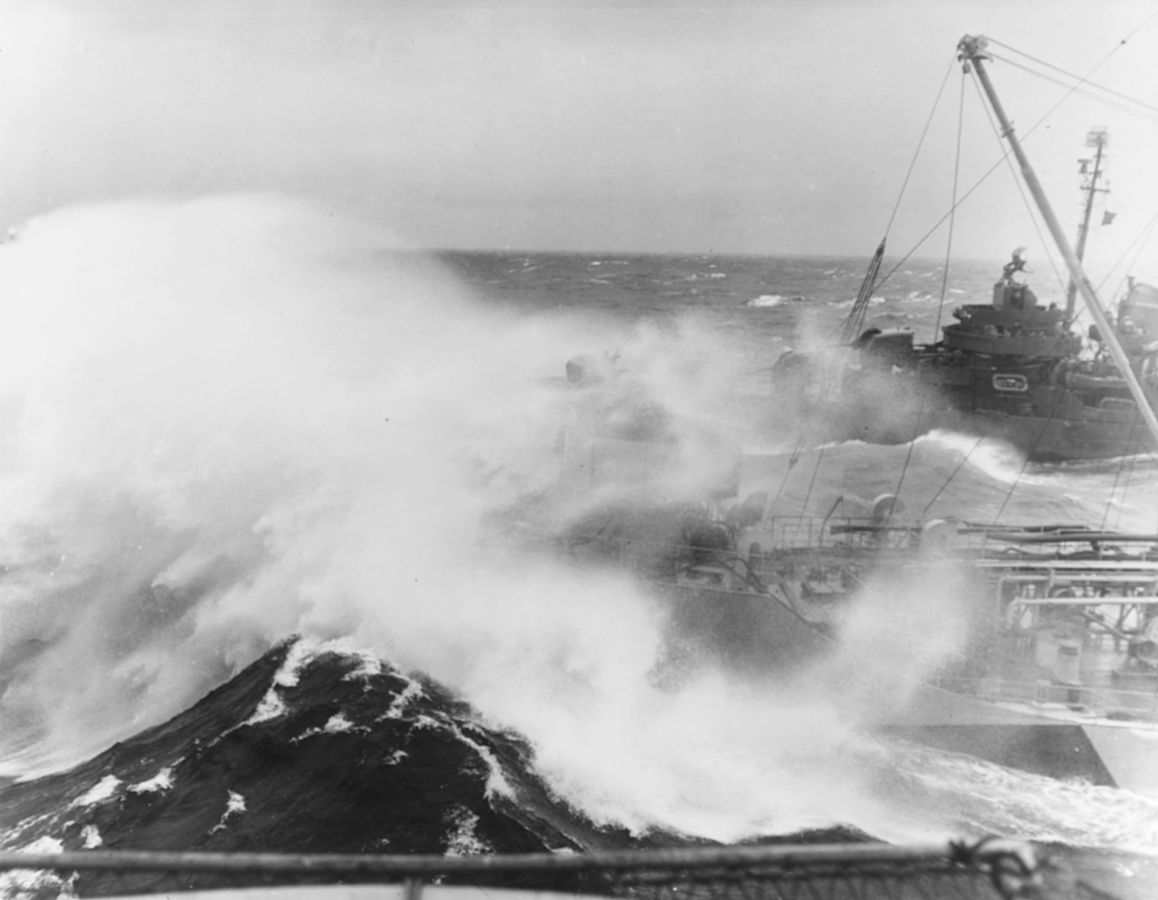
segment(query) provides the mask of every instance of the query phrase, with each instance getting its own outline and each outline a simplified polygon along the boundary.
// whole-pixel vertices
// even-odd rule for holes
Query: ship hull
[[[986,724],[888,725],[884,731],[924,745],[974,757],[1003,766],[1061,779],[1079,781],[1095,785],[1117,787],[1158,800],[1158,729],[1114,723],[1089,722],[1081,724],[1053,721],[1043,718],[1020,724]]]
[[[1143,420],[1119,379],[1088,376],[1076,370],[1058,374],[1068,363],[1053,359],[1007,358],[948,353],[939,348],[915,348],[907,358],[875,360],[870,356],[828,358],[795,353],[790,365],[782,366],[767,406],[767,419],[782,431],[785,423],[795,423],[815,441],[858,440],[878,444],[903,444],[936,429],[946,429],[1012,444],[1032,461],[1047,462],[1105,459],[1152,451],[1155,447]]]
[[[1137,416],[1109,415],[1099,410],[1091,410],[1087,415],[1064,417],[1043,415],[1023,416],[992,412],[980,412],[961,416],[968,432],[1003,441],[1014,446],[1033,462],[1060,462],[1116,458],[1151,451],[1152,443],[1141,421]]]
[[[954,399],[949,388],[926,387],[923,398],[914,390],[884,408],[880,400],[858,395],[819,410],[776,412],[775,422],[804,421],[810,434],[820,435],[820,441],[859,440],[868,443],[890,445],[907,443],[934,430],[950,430],[1011,445],[1033,462],[1062,462],[1118,458],[1153,451],[1153,443],[1142,421],[1134,411],[1099,409],[1075,403],[1062,406],[1028,403],[1023,406],[1036,412],[1019,412],[1017,404],[1002,408],[970,409],[973,400]],[[881,392],[879,397],[890,397],[889,393]]]
[[[1158,724],[1126,721],[1078,713],[1058,704],[1041,705],[995,701],[922,683],[893,683],[892,692],[904,702],[878,697],[870,704],[874,712],[867,714],[861,697],[854,715],[871,730],[1034,774],[1121,788],[1158,799]],[[660,683],[675,684],[705,659],[751,678],[778,680],[807,699],[809,690],[822,690],[840,657],[839,644],[820,628],[769,595],[693,585],[663,585],[659,590],[666,611],[667,643],[672,652],[657,668]]]

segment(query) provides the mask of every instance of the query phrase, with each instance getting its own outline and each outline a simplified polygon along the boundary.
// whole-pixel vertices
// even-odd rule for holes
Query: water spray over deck
[[[620,573],[576,571],[556,560],[508,557],[478,545],[480,519],[551,483],[558,468],[551,447],[576,398],[545,382],[578,348],[623,344],[599,324],[542,316],[516,318],[475,305],[436,263],[415,253],[382,250],[386,236],[278,199],[227,198],[184,204],[131,204],[58,213],[37,221],[0,252],[0,407],[6,420],[0,480],[5,499],[0,538],[8,567],[0,607],[4,772],[23,775],[65,766],[178,711],[290,633],[349,638],[404,668],[420,669],[455,689],[487,716],[529,735],[540,767],[559,794],[600,820],[643,831],[655,824],[724,840],[844,822],[898,840],[951,830],[881,798],[872,785],[888,765],[820,693],[802,698],[709,666],[676,687],[654,684],[664,638],[653,601]],[[640,333],[624,352],[650,394],[677,422],[716,414],[711,386],[712,338],[690,330]],[[656,490],[696,494],[684,454],[670,479],[657,470]]]
[[[12,574],[4,607],[6,644],[22,658],[7,675],[9,708],[39,720],[52,746],[68,753],[85,733],[107,741],[109,722],[128,730],[172,712],[283,635],[295,631],[360,634],[407,663],[437,670],[439,641],[424,640],[459,622],[469,641],[473,608],[450,598],[468,594],[477,514],[534,473],[506,471],[509,448],[534,442],[546,396],[528,376],[557,357],[559,336],[471,309],[457,287],[430,262],[412,254],[380,256],[384,237],[282,201],[231,198],[180,205],[140,204],[60,213],[35,222],[4,253],[4,409],[10,416],[3,475],[10,501],[3,526]],[[87,665],[101,675],[76,685],[76,672]]]
[[[474,305],[438,265],[415,253],[381,252],[387,236],[278,199],[233,197],[185,203],[136,203],[60,212],[35,221],[0,251],[0,408],[6,418],[0,484],[6,499],[0,533],[8,572],[0,600],[5,772],[26,775],[67,765],[180,710],[289,633],[350,637],[406,668],[418,668],[459,690],[485,714],[522,730],[535,742],[542,767],[571,799],[640,829],[659,818],[721,837],[794,826],[834,814],[809,808],[808,792],[771,791],[733,817],[727,811],[746,783],[785,784],[765,738],[775,732],[789,759],[806,757],[791,735],[811,732],[805,746],[830,746],[845,727],[805,709],[790,714],[787,728],[761,697],[735,695],[726,681],[702,681],[675,695],[657,690],[647,679],[661,640],[652,604],[621,575],[576,574],[559,563],[493,560],[477,546],[479,516],[543,485],[556,469],[550,446],[571,398],[541,382],[580,346],[607,343],[599,327],[543,317],[515,319]],[[679,353],[706,359],[704,335],[642,335],[632,352],[664,360],[671,381],[689,383]],[[853,777],[840,820],[856,820],[863,798]],[[685,731],[709,709],[717,722],[690,741]],[[714,785],[707,772],[746,773]],[[818,767],[813,783],[832,783],[832,772]],[[674,787],[698,783],[690,795]]]

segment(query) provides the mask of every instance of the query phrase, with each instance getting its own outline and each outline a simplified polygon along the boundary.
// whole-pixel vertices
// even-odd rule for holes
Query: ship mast
[[[1103,311],[1094,291],[1074,251],[1070,246],[1054,212],[1002,106],[984,67],[986,39],[981,36],[964,36],[958,44],[959,59],[975,72],[1006,138],[1019,164],[1023,178],[1069,271],[1072,282],[1080,293],[1121,375],[1125,379],[1135,403],[1154,440],[1158,445],[1158,419],[1121,346]]]
[[[1094,129],[1087,133],[1086,146],[1095,148],[1094,160],[1085,159],[1079,160],[1082,175],[1089,175],[1088,180],[1081,186],[1086,195],[1083,216],[1079,229],[1075,250],[1075,254],[1079,262],[1083,261],[1094,199],[1097,193],[1104,193],[1107,189],[1097,187],[1105,147],[1108,142],[1108,136],[1105,129]],[[1077,286],[1071,277],[1067,289],[1065,320],[1068,324],[1073,321]],[[1093,168],[1091,173],[1088,167],[1092,161]]]

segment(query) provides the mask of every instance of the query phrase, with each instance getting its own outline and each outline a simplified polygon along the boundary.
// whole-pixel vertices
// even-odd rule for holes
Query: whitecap
[[[448,825],[452,828],[447,837],[446,856],[476,856],[493,853],[493,849],[476,834],[479,819],[476,814],[465,808],[460,807],[450,815]]]
[[[134,793],[146,793],[167,790],[172,787],[172,767],[166,767],[162,769],[152,778],[129,786],[128,790]]]
[[[258,704],[253,713],[242,725],[253,725],[279,718],[286,713],[288,708],[275,688],[271,688]]]
[[[253,713],[242,725],[252,725],[278,718],[286,713],[287,707],[278,691],[278,687],[293,687],[298,684],[301,670],[317,655],[321,646],[316,642],[302,639],[295,642],[289,651],[282,665],[273,678],[273,685],[258,704]]]
[[[71,804],[72,807],[89,806],[94,805],[110,798],[121,784],[121,780],[115,776],[110,774],[104,778]]]
[[[244,796],[234,791],[228,791],[228,795],[226,808],[218,822],[210,831],[211,834],[223,830],[226,826],[227,821],[232,817],[240,814],[246,812],[246,806]]]
[[[343,714],[341,712],[334,714],[322,727],[312,727],[307,729],[299,735],[293,738],[294,744],[307,738],[323,734],[333,734],[357,732],[369,733],[370,729],[365,726],[358,726]]]
[[[424,695],[424,691],[420,683],[412,679],[403,690],[397,694],[389,709],[379,719],[400,719],[407,706],[414,700],[420,698]]]
[[[28,895],[41,896],[69,896],[68,883],[54,872],[45,870],[25,869],[13,869],[0,874],[0,896],[9,897]],[[42,837],[21,848],[15,848],[26,852],[36,854],[57,854],[64,851],[63,843],[58,838]]]

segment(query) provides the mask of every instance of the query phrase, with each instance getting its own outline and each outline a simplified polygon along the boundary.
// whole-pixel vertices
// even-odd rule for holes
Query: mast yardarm
[[[1158,419],[1119,342],[1074,251],[1070,245],[1004,110],[985,69],[987,39],[982,36],[964,36],[958,44],[959,57],[968,71],[972,70],[976,75],[1001,127],[1002,132],[1017,160],[1024,180],[1089,311],[1117,368],[1125,380],[1139,412],[1145,421],[1154,441],[1158,444]]]

